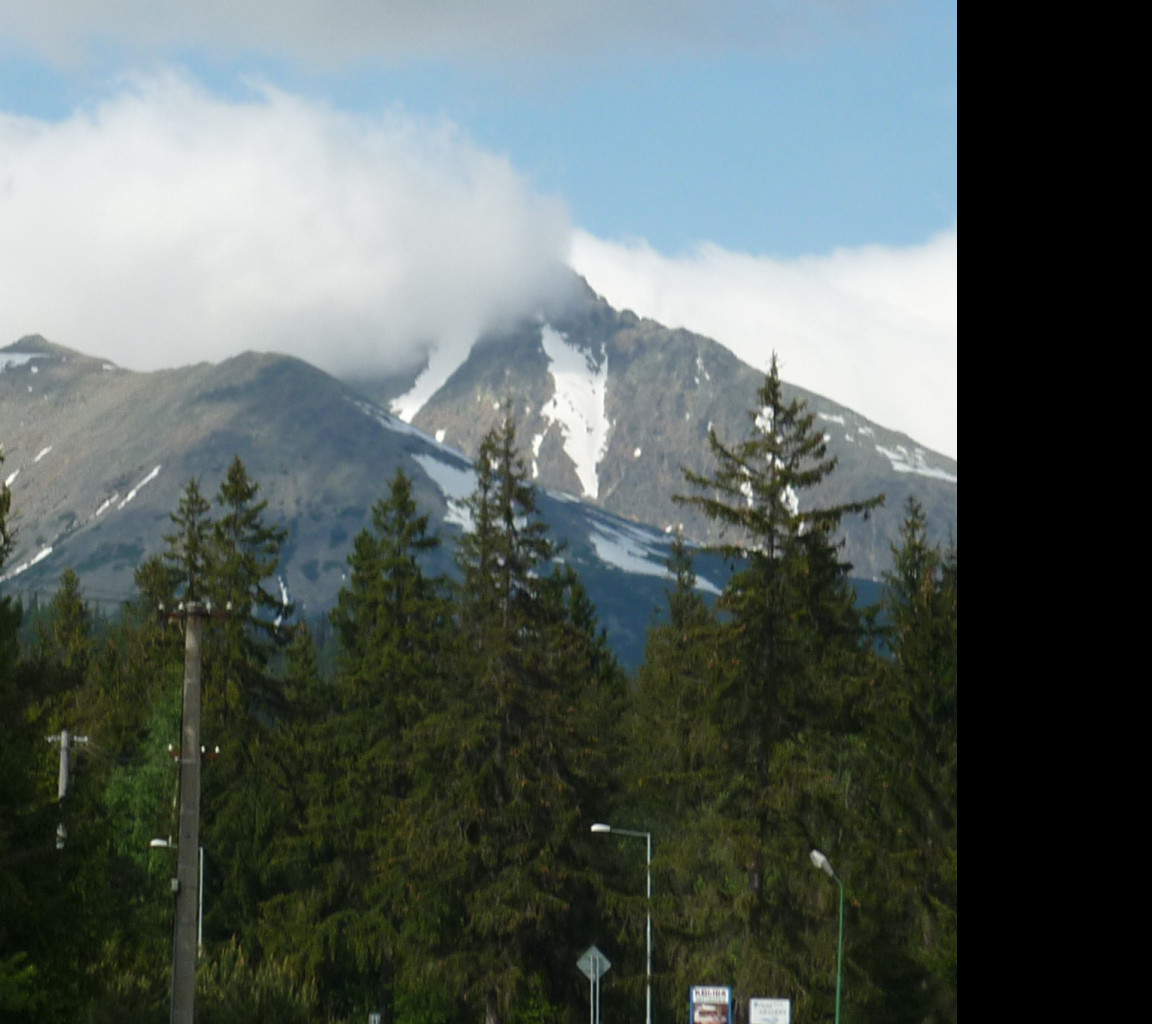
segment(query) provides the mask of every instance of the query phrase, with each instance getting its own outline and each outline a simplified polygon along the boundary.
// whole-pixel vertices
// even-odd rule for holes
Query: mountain
[[[0,351],[0,441],[4,450],[3,478],[12,489],[17,543],[0,582],[5,592],[46,597],[55,590],[63,568],[75,568],[90,599],[113,602],[134,596],[133,571],[147,556],[161,551],[186,481],[197,477],[206,496],[214,494],[234,456],[239,455],[269,504],[266,518],[289,528],[281,564],[281,578],[292,599],[311,612],[331,607],[342,584],[353,537],[370,522],[370,511],[400,467],[412,478],[415,498],[446,541],[435,569],[450,570],[453,539],[461,532],[465,513],[450,500],[470,494],[474,479],[469,461],[312,366],[289,357],[248,353],[222,362],[140,374],[30,336]],[[628,521],[564,495],[541,492],[539,507],[554,536],[567,541],[565,556],[579,571],[615,647],[627,664],[637,664],[651,616],[663,603],[667,538],[656,529]],[[702,587],[716,589],[702,566]]]
[[[610,638],[627,664],[637,664],[651,617],[664,607],[668,529],[678,523],[697,542],[716,540],[712,525],[670,499],[685,490],[681,466],[709,472],[708,426],[730,441],[744,436],[761,374],[709,339],[616,311],[584,286],[578,299],[481,340],[407,423],[387,409],[415,384],[412,378],[342,382],[295,358],[251,352],[220,362],[140,374],[31,336],[0,350],[0,443],[6,459],[0,472],[13,490],[17,544],[0,581],[5,591],[48,596],[67,566],[78,571],[89,599],[115,602],[134,595],[133,570],[148,556],[161,551],[184,486],[193,478],[212,496],[237,454],[269,503],[268,519],[289,529],[281,561],[282,582],[293,599],[311,613],[331,607],[343,582],[352,540],[400,467],[414,480],[414,495],[445,541],[436,569],[451,571],[453,542],[463,529],[464,513],[454,502],[472,491],[471,454],[511,397],[526,458],[537,479],[542,514],[582,577]],[[858,578],[875,580],[885,569],[907,494],[916,493],[939,540],[956,530],[956,464],[824,397],[788,385],[786,393],[804,399],[827,427],[829,449],[841,462],[819,500],[834,503],[886,493],[887,505],[868,520],[845,523],[845,550]],[[700,558],[700,587],[718,593],[726,574],[719,559]]]
[[[712,426],[722,441],[733,442],[747,435],[750,411],[764,375],[711,339],[615,310],[579,279],[573,297],[560,306],[522,322],[512,330],[482,338],[455,372],[421,406],[410,422],[461,452],[475,452],[483,434],[495,423],[502,401],[512,397],[538,485],[578,496],[620,516],[666,529],[680,525],[688,537],[703,544],[718,541],[717,527],[694,510],[674,503],[671,496],[687,493],[683,467],[705,475],[714,468],[707,433]],[[897,538],[907,497],[914,494],[924,507],[934,542],[946,543],[956,535],[957,463],[822,396],[787,383],[785,393],[806,402],[826,431],[829,453],[839,459],[838,468],[811,500],[830,505],[885,494],[887,504],[867,519],[845,523],[845,554],[858,576],[875,580],[889,567],[890,546]],[[349,382],[382,405],[405,406],[410,379]]]

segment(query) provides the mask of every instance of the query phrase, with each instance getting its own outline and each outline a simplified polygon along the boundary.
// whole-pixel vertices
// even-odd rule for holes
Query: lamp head
[[[813,849],[810,853],[810,858],[814,866],[832,878],[835,878],[835,873],[828,859],[823,853],[818,850]]]
[[[149,847],[154,849],[169,848],[175,848],[175,844],[173,844],[170,837],[168,838],[155,838],[149,841]]]
[[[593,833],[611,833],[612,829],[610,825],[603,823],[595,823],[591,825],[590,831]]]

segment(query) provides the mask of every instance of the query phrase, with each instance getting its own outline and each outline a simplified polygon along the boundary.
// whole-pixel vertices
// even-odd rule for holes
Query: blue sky
[[[192,346],[199,358],[219,358],[245,347],[291,350],[335,371],[370,357],[391,365],[435,349],[450,363],[483,328],[531,307],[550,287],[546,264],[568,262],[615,305],[712,335],[758,366],[779,350],[786,376],[948,454],[956,455],[957,68],[955,4],[923,0],[554,0],[421,0],[201,0],[196,4],[125,0],[99,6],[68,0],[18,5],[0,0],[6,35],[0,46],[0,240],[0,344],[32,331],[140,368],[177,362]],[[166,317],[160,303],[180,295],[201,326],[195,333]],[[309,331],[327,337],[319,356],[308,344]],[[334,334],[347,338],[340,359],[332,356]]]

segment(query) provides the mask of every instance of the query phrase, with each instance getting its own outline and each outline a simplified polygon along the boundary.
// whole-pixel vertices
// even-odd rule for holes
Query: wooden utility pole
[[[176,889],[176,916],[174,940],[171,1024],[194,1024],[195,985],[200,877],[198,859],[199,835],[201,744],[200,739],[201,696],[201,641],[204,621],[209,615],[203,603],[191,601],[185,607],[185,660],[180,768],[180,797]]]

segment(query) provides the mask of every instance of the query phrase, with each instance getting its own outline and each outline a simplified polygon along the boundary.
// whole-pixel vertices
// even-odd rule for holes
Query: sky
[[[709,335],[761,370],[777,352],[784,377],[955,458],[957,450],[957,14],[954,0],[326,0],[110,0],[97,6],[80,0],[0,2],[0,347],[31,332],[137,370],[216,360],[249,349],[288,352],[335,373],[397,370],[461,359],[477,336],[543,306],[574,269],[614,306]]]

